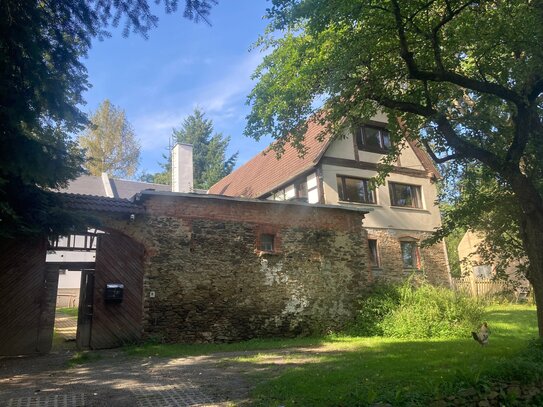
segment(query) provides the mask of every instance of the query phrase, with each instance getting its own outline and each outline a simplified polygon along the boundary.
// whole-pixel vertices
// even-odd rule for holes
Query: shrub
[[[400,292],[399,287],[391,284],[375,284],[370,295],[360,301],[357,316],[355,322],[345,330],[347,334],[357,336],[382,336],[384,332],[381,323],[383,319],[399,307],[400,303]]]
[[[380,335],[390,337],[415,339],[463,337],[481,322],[483,307],[475,300],[446,288],[434,286],[424,283],[416,287],[409,280],[400,285],[386,285],[377,287],[372,294],[360,303],[360,310],[355,323],[347,332],[350,334],[369,336]]]

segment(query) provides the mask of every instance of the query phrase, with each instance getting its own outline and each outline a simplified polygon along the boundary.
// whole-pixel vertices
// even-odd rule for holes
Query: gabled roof
[[[109,180],[112,193],[114,198],[128,199],[144,190],[171,191],[171,185],[166,185],[110,178],[105,178]],[[108,197],[103,178],[98,176],[83,175],[70,182],[67,188],[60,190],[62,192],[72,194],[92,195],[93,196]]]
[[[285,152],[278,160],[274,151],[263,151],[211,187],[207,193],[211,194],[259,198],[285,184],[289,181],[310,170],[317,165],[331,142],[330,138],[320,142],[315,138],[324,131],[324,126],[313,121],[309,121],[303,144],[307,149],[307,153],[303,158],[299,157],[296,149],[290,144],[285,145]],[[432,175],[439,178],[440,174],[433,162],[417,141],[408,140],[409,145],[427,172]]]
[[[408,143],[419,160],[425,169],[427,171],[437,178],[441,178],[441,175],[438,170],[433,161],[418,141],[408,140]]]
[[[297,150],[290,144],[285,145],[285,153],[278,159],[274,151],[265,151],[260,153],[230,174],[219,181],[209,189],[208,193],[211,194],[257,198],[273,190],[289,180],[300,175],[316,166],[330,143],[330,139],[322,141],[317,140],[317,136],[324,130],[324,126],[310,120],[303,144],[307,151],[303,157],[299,157]]]

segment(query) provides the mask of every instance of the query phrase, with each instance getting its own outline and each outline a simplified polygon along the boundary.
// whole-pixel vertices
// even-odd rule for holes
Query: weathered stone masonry
[[[143,193],[138,200],[145,208],[145,214],[137,217],[136,222],[123,227],[124,231],[145,245],[144,318],[143,325],[144,337],[170,341],[200,342],[205,341],[231,341],[265,336],[294,335],[337,328],[352,318],[357,301],[372,282],[367,259],[366,231],[361,227],[364,213],[335,207],[310,206],[305,204],[242,200],[221,197],[159,193]],[[275,234],[276,252],[263,253],[256,249],[260,233]]]

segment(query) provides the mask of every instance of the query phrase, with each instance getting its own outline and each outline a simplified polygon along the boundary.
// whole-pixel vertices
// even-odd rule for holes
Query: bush
[[[380,336],[415,339],[464,337],[480,323],[484,308],[475,300],[446,288],[432,286],[424,282],[416,288],[409,279],[402,285],[383,285],[376,287],[372,294],[360,303],[360,311],[354,324],[346,333],[364,336]]]

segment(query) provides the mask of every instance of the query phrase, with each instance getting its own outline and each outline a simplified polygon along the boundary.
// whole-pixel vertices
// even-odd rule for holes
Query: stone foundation
[[[368,238],[377,240],[379,253],[380,267],[372,269],[373,278],[377,281],[399,282],[404,280],[412,274],[418,275],[425,278],[430,284],[450,286],[450,277],[446,252],[444,245],[441,242],[428,247],[420,247],[420,243],[430,236],[430,232],[411,231],[388,229],[373,229],[367,228]],[[403,240],[415,240],[419,246],[419,251],[421,259],[421,266],[420,270],[408,269],[404,269],[400,243]]]

